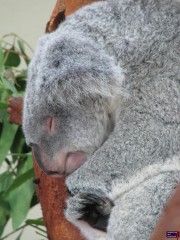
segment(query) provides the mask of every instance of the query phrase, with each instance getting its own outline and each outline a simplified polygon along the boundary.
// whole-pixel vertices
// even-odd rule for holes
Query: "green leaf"
[[[12,183],[13,182],[12,173],[11,173],[8,171],[5,172],[1,174],[0,175],[0,183],[4,183],[2,184],[0,184],[0,192],[3,192],[7,190],[8,187],[9,189],[9,187]]]
[[[34,170],[33,168],[29,170],[15,179],[11,186],[9,187],[5,194],[7,195],[8,194],[12,191],[19,187],[21,185],[28,180],[33,178],[34,176]]]
[[[13,161],[14,163],[17,159],[18,155],[19,152],[20,155],[25,152],[22,151],[24,150],[25,142],[24,136],[22,132],[22,128],[20,126],[17,131],[12,145],[10,151],[12,152],[10,153],[15,153],[16,155],[17,156],[12,155]]]
[[[4,200],[0,198],[0,236],[2,235],[4,228],[9,218],[10,210],[9,204]]]
[[[0,76],[2,74],[4,67],[4,55],[3,50],[1,45],[1,41],[0,43]]]
[[[5,88],[5,87],[1,80],[0,79],[0,83],[2,83],[2,85],[0,87],[0,96],[1,94],[0,98],[1,96],[1,101],[3,102],[7,102],[8,100],[12,95],[12,91],[9,90]]]
[[[16,79],[16,87],[18,91],[19,93],[19,91],[23,91],[23,93],[26,87],[26,77],[22,76],[17,76]]]
[[[27,153],[27,157],[24,161],[23,159],[24,163],[19,166],[21,167],[18,167],[17,177],[18,176],[19,176],[23,174],[29,170],[33,168],[33,164],[32,155],[31,153]]]
[[[7,121],[8,115],[6,111],[6,109],[1,109],[0,107],[0,122]],[[0,153],[1,155],[1,150]],[[0,139],[0,141],[1,141],[1,140]]]
[[[21,60],[19,54],[15,52],[14,48],[11,49],[5,52],[5,56],[4,57],[5,61],[4,65],[7,67],[18,67],[20,64]]]
[[[25,221],[27,222],[26,223],[29,225],[35,224],[36,225],[41,226],[45,226],[43,220],[44,219],[29,219]]]
[[[25,219],[30,208],[30,204],[33,193],[34,195],[34,190],[29,184],[33,182],[29,181],[31,182],[27,181],[29,182],[25,183],[15,191],[12,192],[9,198],[9,203],[11,208],[11,212],[12,222],[13,229],[17,229],[17,228],[24,220]]]
[[[25,50],[24,43],[20,40],[18,38],[17,43],[18,41],[18,45],[22,53],[25,54]]]
[[[18,40],[18,45],[20,49],[21,53],[25,56],[22,56],[24,59],[27,65],[29,65],[30,62],[26,53],[25,54],[25,50],[24,43],[20,40]]]
[[[7,155],[10,148],[13,142],[18,126],[17,126],[13,124],[11,124],[6,121],[4,121],[3,124],[3,128],[0,140],[0,167],[2,163]]]
[[[18,96],[18,93],[15,87],[14,86],[14,85],[11,81],[6,79],[3,77],[2,76],[1,80],[6,89],[11,90],[9,91],[13,91],[11,92]]]
[[[31,202],[35,189],[34,185],[32,184],[32,180],[30,179],[24,182],[12,191],[8,194],[6,195],[7,197],[6,198],[10,204],[12,221],[13,229],[15,229],[20,225],[27,215],[28,211],[29,211]],[[27,172],[29,171],[27,170],[32,170],[32,160],[31,156],[29,156],[22,167],[21,168],[18,173],[18,178],[23,174]]]
[[[0,102],[0,109],[7,109],[8,108],[8,104],[4,102]]]

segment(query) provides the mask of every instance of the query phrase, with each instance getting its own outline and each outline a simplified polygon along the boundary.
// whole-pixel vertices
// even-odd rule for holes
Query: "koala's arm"
[[[180,135],[180,128],[178,123],[169,124],[157,115],[152,113],[156,111],[151,112],[151,103],[147,108],[136,99],[130,99],[120,107],[122,110],[120,114],[119,120],[114,130],[105,143],[100,147],[88,161],[71,175],[67,178],[67,186],[70,192],[77,197],[78,193],[90,193],[95,195],[102,199],[109,198],[109,194],[113,189],[115,183],[127,184],[135,173],[150,165],[157,163],[162,164],[167,158],[171,158],[174,154],[174,149],[179,150],[179,144],[177,140]],[[108,240],[117,239],[112,237],[117,236],[122,232],[124,233],[129,230],[129,235],[136,231],[138,237],[134,239],[139,239],[141,232],[136,224],[130,230],[128,227],[134,220],[140,224],[147,223],[145,228],[149,228],[148,232],[148,236],[154,227],[158,216],[162,209],[173,188],[177,183],[169,177],[168,183],[164,184],[165,176],[162,180],[156,182],[156,178],[149,180],[148,185],[140,187],[140,190],[133,191],[126,195],[126,201],[112,201],[115,206],[111,214],[110,223],[108,226]],[[87,204],[78,205],[75,200],[73,208],[70,202],[67,212],[67,218],[72,221],[82,219],[85,213],[84,208]],[[115,220],[117,223],[118,229],[115,236],[111,230]],[[154,201],[158,187],[161,189],[167,188],[167,191],[158,192],[156,205]],[[116,208],[118,212],[125,211],[127,215],[121,216],[116,214]],[[154,208],[146,207],[154,204]],[[163,201],[159,198],[162,193]],[[118,239],[125,239],[125,234],[123,237]],[[141,210],[145,208],[147,212]],[[131,221],[131,213],[133,216]],[[151,217],[151,221],[147,220]],[[131,209],[131,203],[133,207]]]
[[[87,162],[67,178],[67,186],[71,193],[74,194],[81,192],[95,193],[100,195],[107,194],[107,192],[111,191],[113,182],[127,182],[129,178],[139,170],[154,163],[163,163],[167,158],[171,158],[175,153],[174,152],[180,150],[179,141],[176,140],[180,137],[180,128],[178,122],[173,124],[165,122],[158,115],[152,113],[156,111],[147,100],[147,107],[140,103],[137,98],[132,98],[127,101],[121,106],[121,110],[117,124],[112,133],[103,145],[95,152],[93,156],[89,158]]]

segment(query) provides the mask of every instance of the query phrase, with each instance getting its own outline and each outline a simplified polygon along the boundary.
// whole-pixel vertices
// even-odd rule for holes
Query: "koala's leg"
[[[150,240],[151,235],[162,212],[168,199],[171,195],[178,182],[180,174],[178,173],[169,173],[164,173],[145,181],[141,184],[127,192],[123,195],[118,197],[115,201],[115,205],[112,211],[109,222],[107,236],[107,240],[122,240],[127,239],[140,240]],[[166,232],[164,232],[164,236],[166,236]],[[167,229],[167,230],[173,230],[171,229]]]

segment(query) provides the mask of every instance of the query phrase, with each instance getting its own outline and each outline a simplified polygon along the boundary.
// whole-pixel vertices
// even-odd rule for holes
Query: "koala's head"
[[[23,128],[27,144],[31,145],[35,157],[39,165],[47,174],[57,176],[61,174],[68,174],[74,171],[84,163],[89,155],[91,155],[100,147],[112,130],[113,126],[112,107],[115,102],[115,96],[121,95],[121,86],[123,75],[120,68],[114,65],[114,61],[101,50],[97,44],[90,39],[84,37],[79,34],[75,35],[62,29],[44,36],[40,40],[33,59],[29,68],[28,81],[25,98],[23,117]]]

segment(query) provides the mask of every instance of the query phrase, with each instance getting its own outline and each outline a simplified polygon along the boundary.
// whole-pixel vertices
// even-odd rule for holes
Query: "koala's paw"
[[[82,193],[78,194],[73,197],[69,198],[68,203],[67,201],[68,206],[66,211],[66,215],[67,219],[72,220],[83,220],[87,222],[92,227],[103,231],[107,231],[106,230],[108,224],[108,220],[113,206],[113,204],[109,199],[105,198],[101,198],[93,194],[89,194]]]

